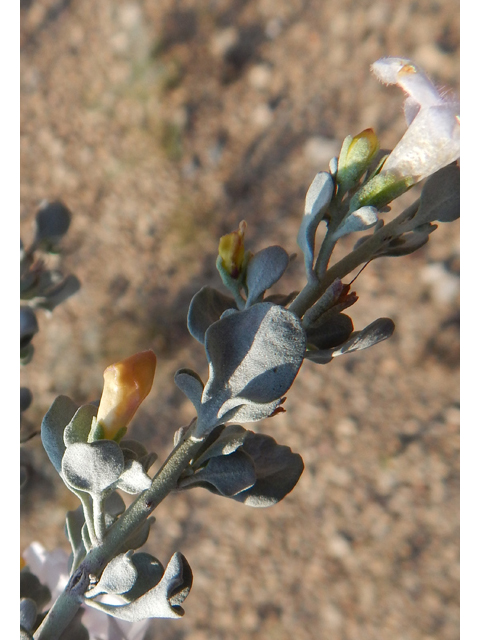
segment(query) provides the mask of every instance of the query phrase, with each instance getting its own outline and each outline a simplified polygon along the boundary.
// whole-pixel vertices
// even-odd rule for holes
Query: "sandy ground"
[[[393,146],[404,130],[401,91],[380,85],[369,73],[369,65],[383,55],[407,56],[425,68],[437,84],[459,91],[459,5],[449,0],[389,1],[212,0],[206,1],[22,0],[21,107],[21,232],[25,244],[31,239],[34,216],[40,200],[61,198],[74,214],[59,265],[64,272],[77,274],[83,289],[48,317],[40,312],[34,359],[22,372],[22,382],[35,394],[24,427],[36,429],[54,397],[64,393],[80,403],[100,397],[104,367],[141,349],[153,348],[159,359],[154,389],[135,419],[131,434],[165,457],[176,429],[193,418],[193,409],[172,382],[175,369],[190,366],[206,378],[206,361],[200,345],[188,335],[185,320],[190,298],[204,283],[222,287],[214,267],[218,238],[247,220],[247,245],[252,251],[277,243],[293,253],[306,190],[317,170],[325,170],[345,135],[373,126],[385,148]],[[425,247],[412,256],[379,260],[369,266],[354,284],[360,299],[351,311],[357,329],[382,316],[393,317],[397,329],[391,340],[323,367],[306,362],[287,398],[287,412],[255,427],[302,454],[306,469],[296,488],[283,502],[268,510],[252,509],[199,489],[165,500],[146,548],[165,563],[176,549],[185,554],[194,571],[194,586],[181,621],[154,621],[151,637],[166,640],[453,640],[459,637],[459,529],[458,222],[439,228]],[[69,546],[63,534],[64,512],[78,504],[58,479],[36,437],[22,448],[31,477],[22,495],[22,548],[36,538],[50,549]],[[298,289],[303,283],[300,259],[288,272],[282,290]],[[353,244],[347,238],[333,258],[341,257]],[[418,194],[408,193],[402,201],[406,205]]]

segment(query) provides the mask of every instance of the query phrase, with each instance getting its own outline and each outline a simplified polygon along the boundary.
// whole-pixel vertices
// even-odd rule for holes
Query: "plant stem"
[[[364,242],[354,251],[332,266],[325,274],[321,281],[310,280],[288,308],[291,311],[301,318],[305,313],[321,296],[332,282],[337,278],[342,279],[356,268],[371,259],[374,255],[388,239],[397,235],[396,230],[401,224],[413,216],[416,212],[420,203],[420,198],[393,220],[380,229],[372,236]]]
[[[104,499],[102,495],[92,495],[93,507],[93,515],[95,532],[97,539],[97,545],[102,544],[105,536],[106,530],[105,517],[103,509],[104,509]]]
[[[92,503],[92,499],[88,493],[81,491],[73,490],[73,488],[69,487],[81,501],[86,524],[88,532],[88,536],[90,539],[91,545],[98,546],[99,542],[97,536],[95,528],[94,519],[94,508]]]
[[[107,531],[103,543],[89,552],[79,567],[71,577],[64,591],[59,597],[34,635],[35,640],[57,640],[73,618],[83,602],[83,596],[89,587],[91,578],[98,580],[104,568],[117,554],[118,550],[139,527],[143,524],[153,511],[176,486],[178,478],[198,449],[202,446],[203,441],[190,439],[190,430],[173,450],[153,480],[150,488],[141,493],[125,512]]]

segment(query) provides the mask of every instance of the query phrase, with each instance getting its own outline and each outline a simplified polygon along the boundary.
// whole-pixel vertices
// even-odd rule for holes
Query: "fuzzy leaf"
[[[59,396],[52,404],[43,419],[41,427],[41,437],[43,446],[51,462],[59,474],[61,474],[62,459],[66,449],[64,442],[63,435],[66,425],[70,422],[79,406],[66,396]]]
[[[246,310],[228,316],[213,324],[206,333],[205,347],[209,365],[210,375],[202,396],[202,403],[199,408],[195,436],[203,437],[212,429],[223,421],[231,420],[241,405],[246,405],[242,419],[257,420],[269,415],[292,384],[302,363],[305,350],[305,335],[298,317],[281,307],[270,303],[259,303]]]
[[[379,318],[362,330],[358,332],[338,349],[334,354],[335,356],[351,352],[368,348],[390,337],[394,333],[395,326],[392,320],[388,318]]]
[[[332,198],[334,191],[334,182],[331,175],[326,172],[319,172],[315,177],[306,194],[304,216],[297,237],[297,242],[304,255],[307,274],[312,272],[316,231],[319,224],[327,210]]]
[[[84,546],[87,552],[91,550],[92,546],[92,544],[88,530],[88,527],[86,523],[82,526],[82,528],[81,533]]]
[[[124,438],[119,443],[122,450],[128,450],[134,453],[134,459],[139,460],[144,457],[148,454],[146,447],[140,442],[136,440],[132,439],[128,439]]]
[[[90,600],[85,602],[90,606],[101,610],[119,619],[126,620],[133,622],[148,618],[178,618],[184,615],[184,611],[180,605],[187,596],[192,585],[193,577],[190,567],[183,555],[177,552],[172,557],[159,583],[134,601],[126,605],[119,606],[106,604]]]
[[[188,329],[193,337],[203,344],[207,329],[215,322],[219,320],[223,312],[230,308],[237,308],[235,301],[232,297],[225,295],[211,287],[205,286],[193,297],[188,310],[187,323]]]
[[[161,563],[153,556],[144,552],[141,552],[131,555],[131,561],[135,568],[137,575],[133,587],[128,591],[121,594],[122,599],[128,602],[132,602],[142,596],[148,591],[158,584],[164,574],[164,569]]]
[[[21,598],[20,603],[20,625],[24,630],[28,631],[33,630],[34,625],[37,617],[37,607],[35,601],[29,598]]]
[[[312,325],[329,309],[337,303],[344,289],[344,285],[339,278],[336,278],[329,286],[320,298],[311,308],[307,310],[303,318],[302,324],[306,328]]]
[[[136,582],[137,576],[137,571],[131,560],[132,551],[127,553],[118,555],[109,562],[105,568],[97,585],[86,594],[86,597],[91,598],[103,593],[110,594],[122,594],[131,590]]]
[[[150,517],[132,534],[118,550],[123,553],[125,553],[130,550],[134,550],[139,548],[143,546],[147,540],[149,535],[151,526],[155,523],[155,517]]]
[[[285,307],[292,301],[296,298],[299,292],[298,291],[294,291],[289,294],[272,294],[264,298],[264,302],[271,302],[278,305]]]
[[[319,321],[307,329],[307,343],[313,345],[318,349],[327,349],[338,346],[346,341],[353,331],[353,323],[351,319],[347,314],[337,313],[332,316],[324,317],[328,315],[321,316]]]
[[[253,487],[234,496],[233,499],[253,507],[268,507],[280,501],[294,488],[304,469],[303,461],[300,455],[292,452],[289,447],[277,444],[275,440],[269,436],[249,432],[241,449],[250,456],[254,463],[257,479]]]
[[[199,375],[193,370],[184,368],[179,370],[175,373],[174,380],[175,383],[178,387],[188,398],[192,403],[197,411],[200,407],[202,394],[203,393],[204,385]]]
[[[233,424],[233,425],[222,426],[213,431],[198,453],[193,464],[193,468],[198,468],[208,460],[213,457],[227,455],[237,450],[242,444],[248,432],[242,426]]]
[[[277,444],[273,438],[246,430],[239,425],[220,425],[209,437],[210,444],[191,464],[190,470],[195,471],[192,475],[185,474],[179,481],[179,489],[202,487],[216,494],[232,498],[249,506],[262,507],[270,506],[283,499],[295,486],[304,468],[301,456],[292,452],[290,448]],[[216,447],[216,440],[228,440],[228,431],[238,439],[243,430],[240,446],[232,454],[209,457],[206,466],[204,462],[210,450],[218,454],[222,447]],[[201,462],[205,465],[199,469]]]
[[[232,497],[240,492],[253,486],[256,480],[256,475],[254,466],[250,457],[241,450],[237,450],[230,454],[225,456],[219,456],[211,458],[204,466],[193,475],[187,476],[179,480],[178,485],[179,489],[202,486],[209,488],[209,484],[221,495],[228,497]]]
[[[117,481],[124,470],[124,462],[122,450],[116,442],[107,440],[101,440],[91,443],[76,443],[69,446],[66,451],[62,461],[62,473],[69,484],[75,488],[93,494],[100,494]]]
[[[411,254],[423,246],[428,242],[430,233],[432,233],[438,226],[427,223],[417,229],[403,234],[389,241],[389,243],[374,256],[375,258],[387,256],[393,257],[397,257]]]
[[[439,170],[427,179],[423,188],[420,199],[420,206],[415,217],[417,224],[436,221],[445,222],[451,222],[460,217],[460,169],[456,162]]]
[[[388,318],[379,318],[362,330],[352,334],[352,337],[340,346],[329,349],[321,349],[314,351],[307,351],[306,358],[319,364],[327,364],[335,357],[348,353],[368,348],[390,337],[393,333],[395,326],[392,320]]]
[[[341,237],[354,232],[364,231],[376,225],[378,221],[378,212],[376,208],[371,206],[365,206],[347,215],[342,221],[336,230],[332,235],[332,240],[337,240]]]
[[[94,405],[88,404],[80,407],[76,412],[72,419],[66,427],[63,434],[64,442],[67,447],[74,443],[81,442],[86,443],[91,429],[93,419],[96,415],[98,409]]]
[[[105,500],[104,507],[105,512],[115,518],[125,512],[126,507],[125,503],[122,497],[115,491],[109,493],[109,494]]]
[[[140,462],[135,460],[131,460],[124,464],[125,466],[124,470],[116,483],[117,488],[118,488],[129,494],[137,494],[147,489],[151,486],[152,480],[145,472]]]
[[[259,300],[265,291],[275,284],[282,276],[286,269],[289,263],[289,257],[287,252],[280,246],[270,246],[260,251],[253,256],[248,263],[246,275],[246,282],[248,293],[246,307],[250,306]]]

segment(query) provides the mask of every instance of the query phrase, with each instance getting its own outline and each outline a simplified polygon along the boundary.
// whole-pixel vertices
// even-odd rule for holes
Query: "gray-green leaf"
[[[22,598],[20,601],[20,625],[24,630],[28,631],[33,630],[37,615],[37,606],[34,600],[27,598]]]
[[[203,344],[207,329],[215,322],[219,320],[223,312],[230,308],[237,308],[235,301],[232,297],[225,295],[213,288],[205,285],[192,299],[188,310],[187,323],[188,329],[193,337]]]
[[[371,206],[364,206],[348,214],[342,221],[336,230],[332,235],[332,240],[337,240],[341,237],[354,232],[364,231],[376,225],[378,221],[378,212],[376,208]]]
[[[420,199],[420,205],[415,217],[415,222],[418,224],[435,221],[446,222],[451,222],[460,217],[460,169],[456,162],[439,170],[427,179],[423,188]]]
[[[152,480],[145,472],[141,463],[135,460],[129,460],[125,465],[124,470],[116,483],[116,487],[129,494],[137,494],[147,489],[151,486]]]
[[[246,282],[248,293],[246,307],[250,306],[259,300],[266,290],[272,286],[281,278],[289,263],[289,257],[287,252],[280,246],[270,246],[253,255],[248,263],[246,275]]]
[[[197,411],[199,410],[201,404],[201,400],[204,388],[204,385],[199,375],[194,371],[190,369],[180,369],[175,373],[174,380],[175,383],[179,388],[188,398],[192,403]]]
[[[63,435],[66,426],[70,422],[79,406],[66,396],[59,396],[54,401],[44,417],[41,426],[41,437],[43,446],[51,462],[59,474],[61,474],[62,459],[66,449],[64,442]]]
[[[159,583],[134,601],[126,605],[117,606],[101,603],[93,600],[85,601],[88,605],[101,610],[119,619],[133,622],[148,618],[178,618],[184,615],[184,610],[180,605],[187,596],[192,585],[193,577],[191,570],[184,556],[177,552],[172,557]]]
[[[74,443],[67,448],[62,461],[62,473],[69,484],[75,488],[93,494],[100,494],[117,481],[124,469],[124,460],[122,450],[116,442],[107,440],[101,440],[91,443]]]
[[[340,346],[329,349],[320,349],[307,352],[306,358],[319,364],[327,364],[335,357],[348,353],[368,348],[382,341],[387,339],[393,334],[395,326],[392,320],[388,318],[379,318],[360,331],[353,333],[349,340],[348,340]]]
[[[194,436],[203,437],[218,424],[233,419],[236,412],[245,404],[243,419],[254,421],[270,415],[293,382],[302,363],[305,351],[305,335],[298,317],[282,307],[268,303],[259,303],[245,310],[223,318],[211,326],[206,333],[205,347],[210,371],[210,375],[203,392]]]
[[[112,559],[105,568],[97,585],[85,595],[86,597],[91,598],[103,593],[112,594],[122,594],[132,589],[137,578],[137,571],[131,559],[132,551],[121,554]]]
[[[213,486],[219,494],[228,497],[232,497],[240,492],[253,486],[256,480],[256,474],[253,462],[249,456],[241,450],[237,450],[230,454],[225,456],[219,456],[211,458],[203,467],[194,474],[186,477],[179,480],[178,485],[179,489],[202,486],[209,488],[209,485]]]
[[[74,443],[81,442],[86,443],[91,429],[93,419],[96,415],[98,411],[98,407],[88,404],[80,407],[76,412],[72,419],[66,427],[63,434],[64,442],[67,447]]]
[[[320,222],[327,211],[334,192],[334,182],[331,175],[326,172],[319,172],[315,177],[306,194],[305,207],[303,219],[297,237],[297,242],[299,246],[304,254],[306,273],[308,274],[312,273],[314,255],[315,237],[316,231]]]

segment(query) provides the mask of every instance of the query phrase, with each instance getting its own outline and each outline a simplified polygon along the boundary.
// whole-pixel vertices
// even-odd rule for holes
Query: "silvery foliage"
[[[26,365],[31,361],[34,351],[32,340],[39,330],[35,309],[42,308],[49,314],[58,305],[80,289],[80,281],[73,275],[63,276],[59,269],[46,269],[45,258],[47,254],[59,254],[62,240],[69,228],[71,220],[71,211],[60,201],[49,202],[45,201],[40,206],[36,214],[34,238],[26,249],[20,239],[20,365]],[[20,387],[20,410],[21,414],[29,408],[33,399],[31,391],[26,387]],[[26,441],[39,433],[27,428],[26,421],[22,417],[21,432],[21,443]],[[27,465],[21,464],[21,487],[25,486],[28,479]]]
[[[282,412],[285,397],[304,361],[325,365],[338,356],[369,348],[393,335],[394,324],[390,318],[378,318],[361,330],[354,330],[353,320],[344,312],[359,299],[341,279],[372,259],[409,254],[426,243],[437,221],[449,222],[459,217],[459,167],[449,164],[427,180],[419,201],[386,226],[381,215],[389,211],[366,206],[351,212],[351,199],[361,186],[362,172],[357,171],[347,193],[341,191],[336,180],[338,160],[330,162],[331,171],[318,173],[307,193],[298,242],[304,258],[307,285],[302,292],[267,292],[279,283],[292,258],[281,246],[270,246],[247,256],[237,278],[232,278],[219,259],[216,265],[229,294],[206,285],[192,298],[187,319],[189,333],[204,347],[209,372],[206,382],[193,369],[183,368],[175,374],[175,383],[190,400],[197,415],[189,426],[176,431],[172,456],[189,442],[193,448],[173,474],[172,490],[180,491],[201,488],[252,507],[268,507],[283,499],[295,486],[304,468],[301,456],[271,437],[245,429],[239,422],[255,422]],[[125,439],[118,441],[97,439],[95,403],[79,407],[66,396],[59,396],[52,405],[42,422],[42,441],[48,456],[64,483],[80,499],[81,507],[67,514],[66,531],[72,550],[70,561],[71,577],[80,576],[91,554],[120,531],[129,514],[119,491],[140,496],[132,506],[145,504],[169,467],[167,462],[152,479],[148,471],[157,457],[137,441]],[[120,536],[112,558],[81,594],[81,602],[122,620],[133,621],[154,617],[176,618],[184,615],[182,605],[192,586],[192,572],[185,558],[177,551],[164,567],[155,557],[138,550],[146,541],[154,518],[146,517],[126,536]],[[43,615],[42,604],[48,595],[25,569],[21,620],[24,637],[31,637]],[[336,242],[346,235],[370,230],[374,232],[360,238],[351,254],[327,270],[327,265]],[[84,631],[79,617],[75,617],[70,638],[82,638]],[[326,223],[326,235],[317,253],[315,244],[320,222]],[[379,159],[364,168],[365,180],[374,173]],[[116,605],[103,601],[104,594],[117,599]]]
[[[34,309],[41,308],[49,312],[69,297],[78,291],[80,284],[79,280],[73,275],[64,276],[58,269],[47,269],[44,262],[45,254],[58,254],[60,250],[60,243],[70,227],[71,213],[63,203],[58,201],[50,202],[44,201],[37,212],[35,220],[35,233],[31,244],[26,249],[20,239],[20,356],[21,364],[27,364],[31,360],[34,350],[32,340],[39,329]],[[22,388],[20,405],[21,411],[26,410],[30,404],[32,399],[28,389]]]

